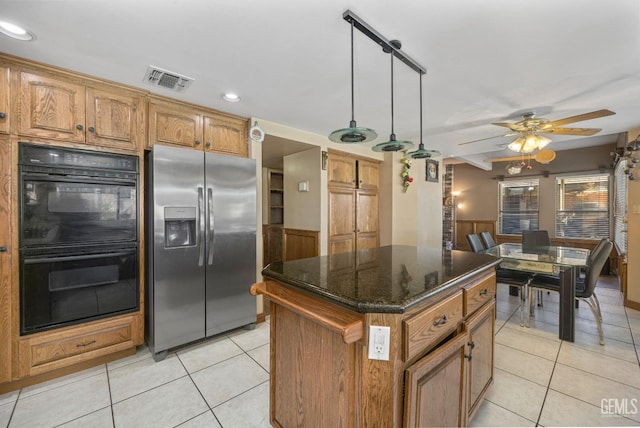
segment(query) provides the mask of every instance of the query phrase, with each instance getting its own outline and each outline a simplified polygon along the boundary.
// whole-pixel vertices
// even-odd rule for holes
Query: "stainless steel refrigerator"
[[[256,298],[250,295],[249,288],[256,278],[256,160],[159,145],[155,145],[145,158],[146,311],[146,341],[156,361],[163,359],[169,349],[242,326],[254,327],[256,319]]]

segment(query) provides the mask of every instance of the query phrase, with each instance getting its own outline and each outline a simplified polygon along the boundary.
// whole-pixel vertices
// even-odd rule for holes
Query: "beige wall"
[[[288,228],[321,231],[321,200],[320,196],[322,187],[321,180],[321,151],[320,146],[306,151],[284,157],[284,227]],[[299,192],[298,183],[309,181],[309,192]]]

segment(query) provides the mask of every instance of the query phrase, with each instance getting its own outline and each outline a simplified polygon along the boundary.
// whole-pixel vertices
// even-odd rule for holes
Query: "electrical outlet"
[[[390,327],[386,326],[370,326],[368,356],[369,359],[389,361],[390,337]]]

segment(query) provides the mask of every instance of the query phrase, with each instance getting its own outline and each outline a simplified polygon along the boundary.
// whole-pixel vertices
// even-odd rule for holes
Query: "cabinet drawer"
[[[463,293],[460,291],[441,302],[413,317],[408,319],[403,322],[404,340],[404,359],[407,361],[422,353],[426,349],[435,344],[446,335],[456,330],[463,317]]]
[[[50,363],[77,355],[94,351],[120,344],[127,344],[124,348],[132,346],[132,335],[131,324],[124,324],[89,333],[59,340],[31,345],[31,364],[33,368],[41,365]]]
[[[474,312],[487,302],[495,297],[496,289],[496,282],[495,273],[491,273],[468,286],[464,288],[464,315],[465,317]]]

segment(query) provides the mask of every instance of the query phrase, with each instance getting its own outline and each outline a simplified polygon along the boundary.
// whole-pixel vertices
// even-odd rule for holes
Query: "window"
[[[519,235],[524,230],[536,230],[539,226],[539,184],[538,179],[529,179],[531,180],[504,181],[499,183],[499,206],[498,233],[503,234]]]
[[[556,196],[557,200],[556,211],[556,236],[561,237],[591,239],[598,239],[609,237],[610,229],[609,206],[609,174],[604,174],[563,177],[556,178]]]
[[[623,173],[627,165],[627,159],[623,159],[616,165],[615,172],[615,180],[614,185],[615,189],[614,196],[614,240],[618,249],[622,255],[627,253],[627,226],[626,222],[627,214],[627,174]]]

